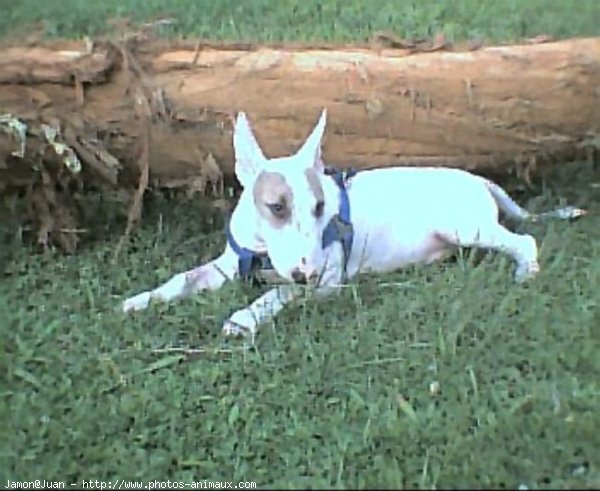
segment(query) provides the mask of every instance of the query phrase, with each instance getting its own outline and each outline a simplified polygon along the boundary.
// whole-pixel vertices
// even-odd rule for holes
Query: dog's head
[[[245,114],[241,112],[237,117],[234,131],[235,173],[243,188],[238,207],[252,207],[253,211],[246,216],[253,221],[261,240],[265,245],[272,263],[278,274],[286,279],[300,283],[311,282],[317,279],[326,264],[322,248],[322,233],[331,218],[337,211],[335,200],[328,199],[324,183],[324,170],[321,155],[321,143],[326,123],[326,110],[324,109],[314,129],[302,146],[294,155],[271,159],[266,158],[255,138]]]

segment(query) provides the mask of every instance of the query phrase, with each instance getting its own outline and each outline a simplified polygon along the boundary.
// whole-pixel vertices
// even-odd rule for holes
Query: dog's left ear
[[[315,127],[296,155],[308,167],[312,167],[319,172],[323,172],[323,163],[321,153],[321,144],[326,124],[327,112],[325,108],[322,111],[320,118]]]

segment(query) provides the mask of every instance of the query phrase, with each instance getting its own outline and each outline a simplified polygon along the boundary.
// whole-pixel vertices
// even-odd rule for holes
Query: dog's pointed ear
[[[321,145],[326,125],[327,113],[326,109],[324,107],[318,122],[309,136],[300,149],[296,154],[309,167],[313,167],[319,171],[323,171],[323,163],[321,153]]]
[[[245,113],[239,112],[236,119],[233,138],[235,157],[235,174],[241,185],[245,188],[251,186],[266,161],[266,159],[252,131]]]

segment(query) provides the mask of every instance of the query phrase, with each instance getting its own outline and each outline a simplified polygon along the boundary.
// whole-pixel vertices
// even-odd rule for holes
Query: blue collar
[[[273,269],[273,267],[269,257],[266,253],[262,254],[240,246],[234,238],[231,232],[230,227],[228,223],[226,230],[226,234],[227,242],[234,251],[238,257],[238,273],[241,278],[246,279],[250,278],[253,272],[257,267],[261,269]]]
[[[347,180],[356,174],[356,170],[338,171],[329,168],[325,170],[325,174],[331,176],[340,189],[340,204],[338,213],[334,215],[323,231],[322,240],[322,244],[323,250],[335,241],[340,241],[342,245],[344,257],[344,275],[345,273],[352,246],[354,234],[350,214],[350,205],[346,185]],[[234,238],[228,224],[226,228],[226,234],[227,242],[238,256],[238,273],[241,278],[246,279],[250,278],[257,267],[261,269],[274,269],[270,260],[267,254],[261,254],[246,248],[240,246]]]

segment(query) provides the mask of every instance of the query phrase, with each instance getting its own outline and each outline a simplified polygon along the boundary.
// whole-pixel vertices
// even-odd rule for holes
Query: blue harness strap
[[[353,242],[354,234],[350,213],[350,205],[346,185],[347,180],[356,174],[356,170],[340,171],[328,167],[324,172],[332,178],[340,189],[340,204],[338,212],[329,222],[323,232],[322,239],[323,250],[335,241],[341,241],[344,257],[344,274],[345,274]],[[260,254],[239,245],[232,235],[229,224],[227,224],[226,231],[227,242],[234,251],[238,257],[238,272],[240,277],[244,279],[250,279],[257,268],[265,270],[274,269],[268,254]]]
[[[339,187],[340,193],[340,203],[339,212],[330,221],[323,232],[322,241],[322,247],[325,248],[335,241],[340,241],[343,249],[344,259],[344,275],[345,273],[353,242],[354,234],[350,213],[350,205],[348,195],[346,188],[346,181],[355,175],[357,171],[352,169],[345,172],[332,169],[326,169],[326,174],[331,176]]]
[[[227,242],[237,255],[238,257],[238,272],[240,277],[244,279],[250,278],[257,267],[261,269],[274,269],[270,260],[267,254],[260,254],[246,248],[240,246],[235,240],[231,232],[229,224],[227,224],[226,233]]]

